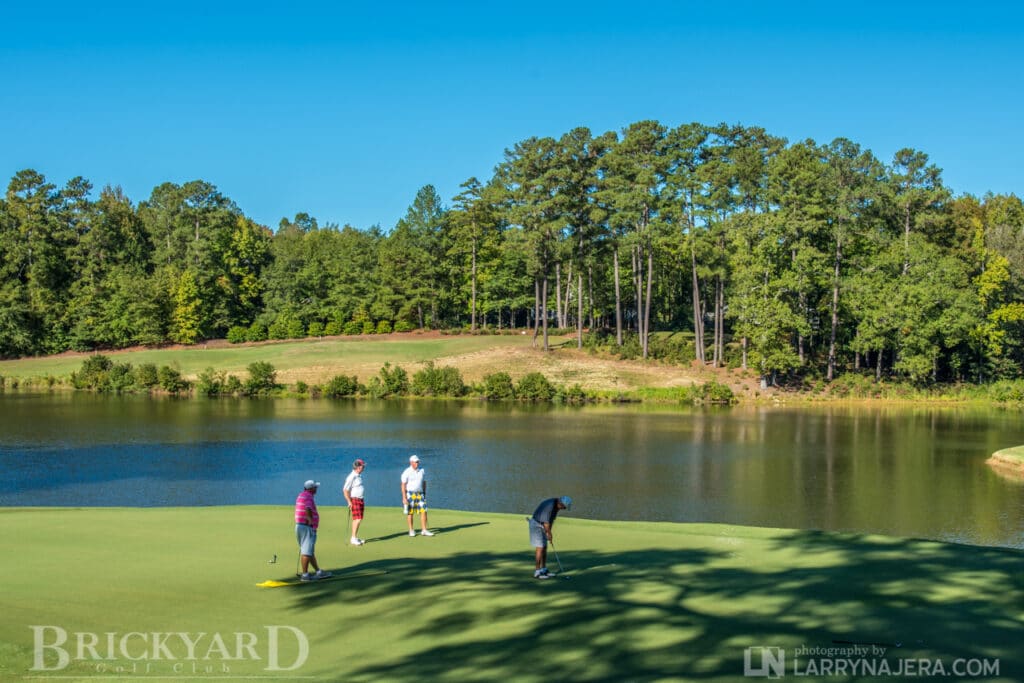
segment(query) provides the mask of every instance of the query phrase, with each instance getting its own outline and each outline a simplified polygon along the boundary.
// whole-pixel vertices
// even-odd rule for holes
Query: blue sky
[[[488,178],[506,149],[528,136],[557,135],[587,125],[595,134],[651,118],[671,127],[689,121],[753,124],[790,140],[850,138],[888,162],[899,147],[912,147],[928,153],[956,193],[1024,193],[1024,10],[1016,3],[667,2],[458,2],[324,3],[184,2],[19,3],[5,9],[0,51],[0,173],[5,185],[17,170],[33,167],[58,186],[80,174],[96,186],[120,185],[134,202],[145,200],[157,183],[203,179],[214,184],[252,218],[271,227],[303,210],[325,223],[390,229],[405,212],[419,187],[432,183],[448,203],[468,177]]]

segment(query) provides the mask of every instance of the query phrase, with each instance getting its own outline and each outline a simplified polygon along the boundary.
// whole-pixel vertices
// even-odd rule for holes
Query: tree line
[[[752,368],[768,379],[834,378],[853,372],[920,382],[981,382],[1021,376],[1024,360],[1024,208],[1017,195],[955,195],[925,152],[902,148],[887,163],[848,139],[788,142],[757,127],[688,123],[671,129],[653,120],[599,135],[580,127],[557,137],[532,137],[507,148],[488,179],[469,178],[449,204],[428,184],[418,191],[404,217],[388,230],[323,224],[303,212],[272,229],[256,223],[210,182],[164,183],[136,205],[117,187],[106,187],[92,200],[92,185],[79,176],[58,189],[36,170],[15,173],[0,204],[0,350],[4,357],[229,338],[233,341],[422,329],[498,330],[530,328],[537,343],[547,349],[549,328],[573,329],[579,346],[599,340],[612,350],[633,344],[648,358],[655,330],[691,331],[690,357],[702,363]]]

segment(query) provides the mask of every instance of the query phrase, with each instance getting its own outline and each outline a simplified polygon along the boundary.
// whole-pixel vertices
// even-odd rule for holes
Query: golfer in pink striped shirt
[[[319,516],[314,497],[321,483],[311,480],[307,480],[304,485],[304,489],[296,498],[295,509],[296,535],[299,546],[301,569],[301,581],[309,581],[329,577],[331,573],[320,569],[315,556],[315,545],[319,520]],[[311,563],[315,573],[310,574],[309,569]]]

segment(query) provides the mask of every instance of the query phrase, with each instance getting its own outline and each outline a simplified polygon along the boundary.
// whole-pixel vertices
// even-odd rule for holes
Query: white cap
[[[420,458],[415,454],[410,456],[409,461],[412,462],[419,462]]]
[[[319,488],[321,483],[311,479],[304,482],[304,488],[306,489]]]
[[[563,496],[558,500],[565,506],[566,510],[571,510],[572,501],[571,497],[567,496]]]

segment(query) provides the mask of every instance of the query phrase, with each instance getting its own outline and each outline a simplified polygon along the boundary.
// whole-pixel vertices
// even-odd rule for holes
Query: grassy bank
[[[531,373],[539,373],[558,386],[578,386],[595,396],[633,395],[639,399],[644,394],[678,399],[678,391],[717,379],[713,371],[661,363],[617,359],[575,348],[575,337],[551,337],[549,352],[534,346],[531,335],[450,335],[409,333],[360,337],[345,337],[238,345],[216,342],[197,346],[103,352],[112,362],[139,367],[146,364],[173,368],[191,381],[208,369],[244,378],[252,363],[269,363],[276,370],[278,382],[290,388],[300,383],[322,386],[338,375],[354,376],[363,384],[376,377],[386,363],[402,369],[410,375],[432,363],[457,369],[466,384],[480,383],[490,373],[507,372],[514,382]],[[90,354],[72,353],[57,356],[0,361],[0,374],[8,388],[67,386],[72,373],[80,370]],[[736,385],[749,381],[742,373],[728,373]]]
[[[277,368],[284,381],[328,379],[335,374],[357,374],[363,369],[366,376],[377,372],[384,362],[402,365],[411,365],[444,358],[457,357],[504,349],[529,348],[531,340],[525,337],[467,336],[426,338],[413,334],[393,334],[372,338],[340,337],[321,340],[303,340],[232,345],[222,342],[165,348],[116,351],[104,351],[102,355],[138,366],[147,363],[173,366],[192,379],[208,367],[243,375],[248,365],[255,362],[269,362]],[[0,375],[24,379],[49,376],[68,377],[80,368],[88,353],[67,353],[53,356],[0,361]]]
[[[1024,480],[1024,446],[1018,446],[997,451],[986,462],[997,471],[1015,479]]]
[[[0,509],[0,534],[4,539],[0,632],[0,678],[19,681],[35,675],[123,680],[243,676],[280,680],[426,681],[742,680],[746,647],[784,647],[790,673],[797,648],[866,647],[874,667],[884,658],[893,669],[906,659],[940,661],[951,670],[956,659],[998,660],[999,680],[1024,679],[1024,580],[1022,552],[882,537],[696,524],[613,523],[562,517],[556,526],[557,548],[570,580],[532,580],[532,560],[522,516],[432,510],[433,538],[408,538],[397,510],[371,508],[361,534],[370,541],[363,547],[345,546],[346,509],[325,508],[318,551],[322,565],[351,578],[268,589],[256,585],[269,579],[293,580],[296,558],[289,506],[163,509]],[[55,644],[59,628],[68,633],[66,668],[33,672],[33,625],[54,627],[41,631],[44,644]],[[301,660],[298,635],[282,630],[278,666],[302,663],[293,671],[267,671],[268,625],[298,628],[308,640],[308,656]],[[76,637],[89,642],[96,633],[95,653],[104,658],[111,643],[114,659],[93,660],[87,647],[77,658]],[[185,632],[200,641],[191,660],[181,640],[163,634]],[[45,650],[44,667],[59,666],[59,651]],[[239,649],[236,633],[254,633],[252,646]],[[864,676],[845,675],[828,680],[863,680]],[[805,671],[810,657],[795,662]]]

